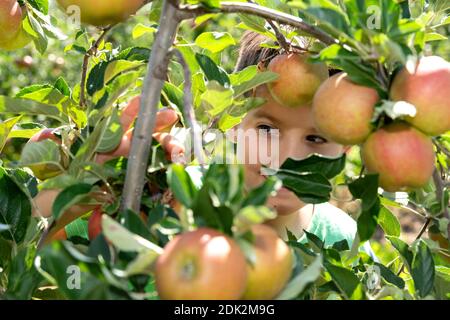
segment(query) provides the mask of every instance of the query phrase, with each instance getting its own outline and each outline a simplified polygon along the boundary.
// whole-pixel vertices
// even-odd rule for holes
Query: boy
[[[337,157],[344,153],[348,148],[328,140],[316,130],[313,122],[311,105],[292,107],[284,106],[277,102],[270,93],[267,86],[263,85],[255,90],[254,95],[262,97],[266,100],[265,104],[249,112],[238,127],[244,131],[249,130],[264,130],[269,134],[274,130],[278,130],[279,140],[279,163],[281,164],[289,157],[297,159],[305,158],[314,153],[330,157]],[[276,196],[270,198],[267,204],[277,211],[278,215],[276,219],[266,222],[274,228],[283,239],[287,239],[286,228],[302,241],[306,240],[303,230],[313,233],[323,240],[326,246],[330,246],[337,241],[346,240],[351,248],[357,230],[355,221],[346,213],[328,203],[316,205],[305,204],[292,192],[282,187]],[[276,50],[259,46],[266,40],[265,36],[252,32],[246,32],[241,41],[238,62],[235,71],[239,71],[251,65],[258,65],[262,60],[266,65],[278,54]],[[244,164],[245,183],[247,188],[254,188],[261,184],[265,178],[260,172],[261,164]],[[258,144],[249,144],[245,151],[246,154],[258,153]]]

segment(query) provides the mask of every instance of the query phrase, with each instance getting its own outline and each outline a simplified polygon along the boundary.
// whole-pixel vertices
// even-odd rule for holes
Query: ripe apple
[[[372,128],[370,123],[373,116],[374,106],[379,99],[379,95],[375,89],[370,88],[356,84],[351,81],[346,73],[338,73],[329,78],[320,86],[313,99],[313,118],[316,126],[319,131],[331,140],[344,145],[349,145],[362,143],[369,135]]]
[[[369,172],[378,173],[380,186],[387,191],[392,192],[412,189],[423,187],[429,180],[433,173],[435,161],[435,156],[431,139],[421,132],[408,124],[401,122],[394,122],[382,128],[371,134],[364,144],[362,150],[362,158],[365,165]]]
[[[61,170],[58,166],[51,164],[34,164],[28,166],[33,172],[36,177],[41,180],[45,180],[56,176],[61,174]],[[42,141],[48,139],[52,140],[58,144],[61,144],[61,140],[54,134],[54,129],[48,129],[44,129],[40,131],[31,137],[27,143],[28,144],[37,142]]]
[[[155,271],[156,287],[161,299],[178,300],[232,300],[239,299],[244,292],[247,281],[246,261],[243,253],[235,241],[214,229],[206,228],[201,228],[195,231],[185,233],[177,236],[167,244],[162,255],[157,259]]]
[[[322,63],[311,63],[307,61],[308,56],[294,53],[279,55],[272,59],[267,68],[270,71],[279,74],[279,78],[267,85],[274,99],[280,104],[292,107],[296,107],[308,104],[311,102],[316,91],[324,80],[328,79],[328,70],[326,64]]]
[[[98,235],[102,233],[102,224],[101,226],[102,217],[103,213],[101,207],[96,207],[93,211],[93,212],[89,219],[88,226],[88,235],[90,240],[94,240]]]
[[[66,11],[72,6],[78,7],[80,11],[80,18],[82,22],[96,26],[105,26],[111,24],[115,24],[123,21],[133,14],[144,4],[144,0],[98,0],[94,1],[88,0],[58,0],[58,2]]]
[[[428,56],[420,59],[413,73],[408,72],[407,68],[403,68],[395,77],[390,90],[391,99],[395,101],[405,101],[415,105],[417,113],[414,117],[407,117],[406,121],[428,135],[438,135],[450,130],[450,100],[448,94],[450,86],[450,63],[437,56]]]
[[[0,3],[0,30],[2,34],[0,40],[0,44],[8,42],[15,38],[19,31],[21,27],[22,19],[22,10],[19,4],[16,0],[2,0]]]
[[[242,299],[257,300],[265,300],[272,299],[280,293],[290,278],[293,266],[293,257],[291,251],[288,246],[277,234],[272,228],[266,225],[254,225],[251,229],[254,235],[254,240],[253,247],[256,259],[254,265],[247,264],[248,277],[246,290]]]
[[[32,40],[31,36],[21,27],[19,31],[15,37],[9,41],[5,42],[0,42],[0,49],[6,50],[8,51],[17,50],[23,48],[31,42]]]

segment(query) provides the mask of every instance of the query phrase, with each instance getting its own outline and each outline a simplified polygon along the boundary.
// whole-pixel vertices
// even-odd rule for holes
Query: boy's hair
[[[249,66],[253,65],[257,65],[261,62],[265,68],[272,59],[281,53],[279,49],[270,48],[266,47],[261,47],[261,45],[271,39],[266,36],[253,31],[246,31],[243,35],[240,44],[237,63],[234,71],[238,72],[244,69]],[[304,37],[297,37],[297,39],[301,44],[304,49],[308,49],[311,45],[311,42]],[[336,73],[338,70],[333,69],[329,69],[330,76]]]

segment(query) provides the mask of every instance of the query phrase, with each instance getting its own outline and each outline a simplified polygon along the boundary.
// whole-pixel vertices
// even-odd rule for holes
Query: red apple
[[[15,38],[19,31],[21,27],[22,21],[22,10],[19,4],[16,0],[2,0],[0,3],[0,31],[2,35],[0,39],[0,44],[8,42]]]
[[[377,91],[371,88],[355,84],[351,81],[346,73],[339,73],[326,80],[319,88],[314,97],[313,102],[313,117],[315,125],[319,131],[332,141],[345,145],[350,145],[362,143],[369,135],[372,129],[371,122],[373,115],[375,105],[379,99]]]
[[[310,103],[322,82],[328,78],[328,69],[325,63],[311,63],[307,61],[308,56],[294,53],[279,55],[272,59],[267,68],[270,71],[279,74],[279,78],[267,85],[274,99],[280,104],[292,107],[296,107],[306,105]]]
[[[239,299],[244,292],[247,280],[246,260],[241,250],[234,240],[215,230],[207,228],[201,228],[195,231],[185,233],[177,236],[167,244],[162,255],[158,259],[156,263],[155,276],[157,290],[161,299],[178,300],[230,300]]]
[[[449,97],[450,83],[450,63],[437,56],[428,56],[420,59],[413,73],[411,73],[404,67],[395,77],[390,90],[391,99],[395,101],[405,101],[413,104],[416,108],[417,112],[414,117],[407,117],[407,121],[420,130],[428,135],[434,136],[442,134],[450,130],[450,101]]]
[[[423,187],[429,180],[433,173],[435,161],[435,156],[433,146],[431,139],[421,132],[408,124],[400,122],[395,122],[384,127],[371,134],[364,144],[362,150],[362,158],[365,165],[369,172],[378,173],[380,186],[387,191],[393,192]]]
[[[272,299],[278,295],[285,286],[290,278],[293,266],[293,257],[290,249],[287,244],[283,241],[271,227],[264,225],[254,225],[251,229],[254,235],[254,240],[253,247],[256,259],[254,265],[247,264],[248,277],[246,290],[242,299],[261,300],[265,300]]]

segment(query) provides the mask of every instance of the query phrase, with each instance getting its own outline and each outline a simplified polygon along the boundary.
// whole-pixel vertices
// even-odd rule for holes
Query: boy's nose
[[[296,139],[291,138],[286,141],[281,142],[280,145],[280,165],[286,160],[289,158],[300,159],[306,158],[309,154],[309,152],[300,142],[300,138],[296,138]]]

